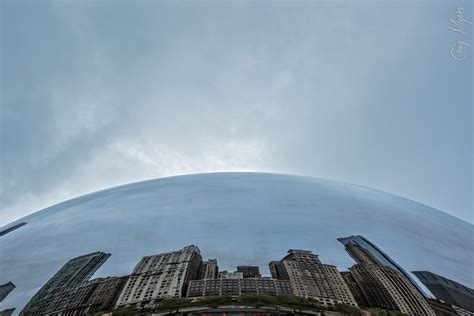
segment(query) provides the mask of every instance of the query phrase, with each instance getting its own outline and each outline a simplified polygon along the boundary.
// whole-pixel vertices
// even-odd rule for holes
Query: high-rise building
[[[231,295],[254,294],[279,295],[292,295],[292,289],[288,280],[278,280],[271,278],[256,278],[226,279],[223,278],[219,279],[212,279],[194,280],[190,281],[187,294],[187,297],[203,297],[208,296]]]
[[[97,269],[107,260],[110,255],[102,252],[96,252],[74,258],[68,261],[32,298],[25,307],[20,314],[23,315],[35,315],[46,314],[59,309],[62,305],[61,301],[65,300],[64,296],[69,289],[76,289],[79,291],[84,291],[86,287],[83,287],[83,283],[86,283]]]
[[[71,315],[87,315],[109,310],[112,310],[118,297],[128,276],[123,277],[118,277],[98,278],[84,282],[71,287],[67,287],[62,291],[57,293],[54,298],[55,305],[54,305],[50,314],[66,316]]]
[[[426,295],[420,287],[407,272],[390,257],[373,243],[364,237],[359,235],[352,236],[339,238],[338,237],[338,241],[345,246],[349,244],[355,244],[366,250],[372,256],[365,256],[364,254],[356,252],[349,253],[357,263],[370,263],[373,259],[372,263],[382,265],[393,269],[398,271],[404,275],[416,288],[422,296],[426,297]]]
[[[259,271],[259,267],[257,266],[237,266],[237,272],[242,272],[244,278],[257,278],[261,277],[261,275]]]
[[[66,287],[61,290],[54,295],[50,300],[48,312],[52,314],[72,315],[81,311],[85,311],[87,308],[87,301],[96,288],[101,279],[94,279],[87,281],[83,282],[76,285]]]
[[[10,280],[10,282],[3,284],[0,285],[0,302],[2,302],[15,287],[15,286]]]
[[[182,297],[186,295],[186,291],[189,280],[194,280],[198,278],[198,274],[202,259],[199,248],[193,245],[184,247],[180,250],[156,255],[143,257],[134,270],[132,274],[128,279],[117,301],[116,306],[133,305],[144,305],[153,304],[164,298],[175,297]]]
[[[365,248],[356,242],[346,242],[345,249],[357,263],[357,264],[348,269],[359,287],[365,298],[369,307],[376,307],[384,309],[398,310],[409,315],[435,315],[425,298],[405,275],[397,269],[382,263],[379,258],[374,256],[370,249]],[[381,251],[376,254],[383,253]]]
[[[129,276],[125,276],[123,277],[111,277],[100,279],[95,288],[87,300],[85,304],[88,313],[92,314],[97,312],[110,310],[114,307],[119,295],[123,288]]]
[[[271,261],[269,264],[269,269],[272,277],[276,279],[280,279],[282,278],[282,274],[279,270],[280,266],[280,261]]]
[[[348,271],[343,271],[345,272],[340,272],[344,280],[358,305],[362,307],[366,307],[369,306],[367,301],[361,289],[350,272]]]
[[[207,261],[202,261],[201,265],[199,269],[199,274],[198,279],[214,279],[218,278],[218,272],[219,272],[217,264],[217,259],[210,259]]]
[[[436,298],[466,310],[474,312],[474,290],[466,286],[454,281],[431,272],[427,271],[414,271],[413,273],[431,292]]]
[[[377,277],[371,266],[363,265],[357,265],[351,266],[350,273],[353,279],[356,283],[360,292],[364,298],[364,303],[363,307],[375,307],[388,310],[397,310],[399,309],[395,301],[390,294],[387,288],[383,286],[383,285]]]
[[[283,258],[278,264],[273,261],[269,264],[271,271],[277,271],[279,279],[286,279],[290,282],[294,295],[313,298],[323,305],[331,305],[339,303],[358,306],[353,296],[341,275],[335,266],[321,263],[318,257],[310,251],[293,249],[288,251],[288,255]],[[276,272],[271,273],[276,275]]]

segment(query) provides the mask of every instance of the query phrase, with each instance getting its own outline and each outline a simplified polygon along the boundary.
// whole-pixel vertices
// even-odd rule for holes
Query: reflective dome
[[[315,178],[277,174],[255,173],[213,173],[164,178],[125,185],[86,195],[55,205],[18,220],[2,228],[0,239],[0,285],[11,281],[17,286],[0,305],[0,310],[15,307],[17,314],[30,299],[69,259],[96,251],[111,253],[110,257],[96,273],[95,277],[129,274],[143,256],[180,249],[184,246],[194,244],[200,247],[203,258],[217,258],[220,269],[234,270],[237,265],[258,265],[263,273],[268,275],[268,261],[281,259],[290,248],[311,250],[320,256],[321,262],[336,265],[342,272],[354,263],[336,238],[361,234],[374,243],[407,271],[428,270],[472,287],[474,283],[473,225],[430,207],[390,194],[345,183]]]

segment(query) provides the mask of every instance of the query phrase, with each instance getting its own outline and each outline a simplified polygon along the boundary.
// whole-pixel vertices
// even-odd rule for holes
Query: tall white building
[[[146,305],[155,303],[162,299],[172,297],[182,297],[186,296],[186,291],[189,280],[193,280],[197,279],[199,269],[202,259],[199,248],[193,245],[185,247],[178,251],[143,257],[134,270],[131,276],[128,280],[117,301],[116,306],[137,305]]]

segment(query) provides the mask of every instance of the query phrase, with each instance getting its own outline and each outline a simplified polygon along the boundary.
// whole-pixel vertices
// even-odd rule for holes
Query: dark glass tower
[[[364,237],[359,235],[346,237],[336,239],[346,247],[351,244],[357,245],[369,252],[371,256],[364,255],[364,252],[348,251],[352,258],[358,263],[372,263],[382,265],[390,268],[400,272],[416,287],[423,297],[427,297],[427,296],[417,283],[408,273],[391,258],[379,248],[374,244]]]
[[[414,271],[413,273],[431,292],[435,297],[452,305],[460,307],[471,312],[474,312],[474,289],[472,289],[459,283],[428,271]]]
[[[82,286],[84,282],[88,281],[98,268],[107,260],[110,255],[102,252],[96,252],[74,258],[70,260],[43,286],[29,302],[25,307],[20,314],[23,315],[38,315],[47,313],[55,310],[57,301],[65,291],[65,290]]]

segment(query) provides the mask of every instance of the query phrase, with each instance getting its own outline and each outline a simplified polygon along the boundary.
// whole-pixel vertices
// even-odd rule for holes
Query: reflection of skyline
[[[353,234],[362,234],[372,240],[408,271],[424,269],[470,285],[471,276],[468,272],[472,263],[472,250],[466,248],[462,242],[472,235],[472,227],[425,206],[388,194],[338,182],[304,177],[269,174],[237,173],[184,176],[137,183],[93,194],[52,207],[22,220],[27,224],[1,237],[0,246],[1,252],[11,254],[8,262],[3,255],[0,259],[0,268],[18,287],[0,306],[0,310],[9,306],[23,306],[40,287],[71,258],[98,250],[113,254],[93,277],[128,274],[142,254],[172,251],[188,244],[196,243],[212,258],[219,258],[219,267],[231,269],[238,265],[258,266],[263,275],[269,275],[267,264],[269,259],[278,258],[290,248],[315,249],[323,262],[345,269],[353,264],[351,258],[345,254],[336,238]],[[214,232],[210,225],[226,221],[226,225]],[[30,278],[24,278],[33,268],[39,274]]]
[[[341,272],[334,266],[325,264],[311,251],[290,249],[285,257],[279,261],[270,261],[269,265],[272,277],[262,277],[257,266],[238,266],[236,272],[219,271],[217,259],[202,260],[200,249],[195,245],[188,246],[176,251],[143,257],[137,264],[131,274],[125,276],[90,279],[93,273],[107,260],[110,255],[102,252],[97,252],[71,259],[39,290],[22,311],[20,315],[30,315],[54,313],[79,314],[104,311],[129,306],[139,309],[147,309],[159,307],[164,299],[175,297],[201,298],[211,296],[255,294],[260,295],[289,295],[313,299],[315,304],[322,307],[343,304],[357,306],[361,308],[377,308],[402,311],[407,314],[435,315],[430,305],[434,308],[442,304],[422,296],[412,281],[398,269],[403,269],[378,247],[362,236],[352,236],[338,239],[344,246],[347,252],[357,263],[346,272]]]

